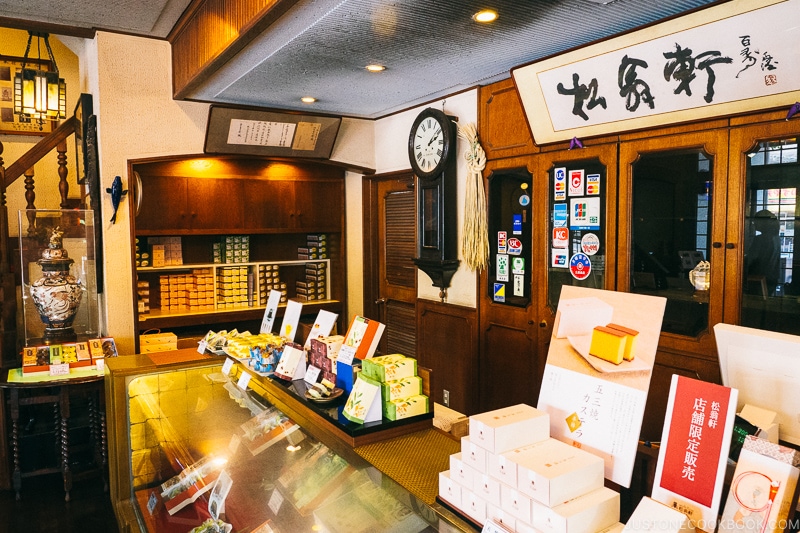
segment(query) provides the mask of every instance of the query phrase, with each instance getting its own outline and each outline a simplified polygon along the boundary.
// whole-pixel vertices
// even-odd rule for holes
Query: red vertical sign
[[[729,451],[721,449],[726,429],[726,418],[731,405],[731,389],[723,386],[679,376],[673,393],[674,397],[669,431],[667,442],[661,442],[665,448],[662,474],[660,486],[707,507],[711,507],[719,468],[720,460],[726,460]]]

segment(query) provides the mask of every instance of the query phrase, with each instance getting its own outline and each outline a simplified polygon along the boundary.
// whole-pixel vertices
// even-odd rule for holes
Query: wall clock
[[[440,288],[440,297],[444,300],[445,292],[458,266],[456,239],[457,235],[456,206],[456,142],[457,130],[455,118],[447,115],[442,111],[428,107],[417,116],[411,128],[408,143],[409,160],[414,174],[418,177],[417,184],[417,256],[413,262],[431,278],[433,285]]]

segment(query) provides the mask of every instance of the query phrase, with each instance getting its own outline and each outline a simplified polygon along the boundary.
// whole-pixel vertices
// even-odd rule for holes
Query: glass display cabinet
[[[109,416],[108,433],[111,499],[122,531],[188,531],[217,517],[230,526],[228,531],[267,532],[333,531],[472,531],[471,526],[436,503],[429,505],[378,470],[322,424],[315,423],[316,414],[297,401],[294,405],[274,389],[286,389],[269,378],[255,376],[243,388],[241,378],[244,369],[226,358],[202,356],[193,350],[121,357],[106,362],[106,398]]]

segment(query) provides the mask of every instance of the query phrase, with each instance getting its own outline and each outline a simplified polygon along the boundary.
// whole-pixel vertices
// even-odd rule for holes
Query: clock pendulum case
[[[458,268],[457,249],[456,190],[457,185],[456,166],[456,144],[457,130],[455,118],[433,108],[427,108],[418,115],[410,130],[408,145],[409,160],[413,171],[417,177],[417,256],[413,262],[431,278],[433,285],[440,288],[440,297],[443,301],[452,277]]]

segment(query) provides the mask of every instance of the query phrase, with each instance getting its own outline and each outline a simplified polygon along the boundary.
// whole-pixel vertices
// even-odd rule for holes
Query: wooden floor
[[[33,532],[62,533],[84,532],[99,533],[115,533],[119,531],[108,493],[103,490],[103,482],[98,475],[73,482],[70,502],[65,502],[62,479],[59,473],[23,479],[21,497],[18,502],[14,491],[0,491],[0,533]]]

